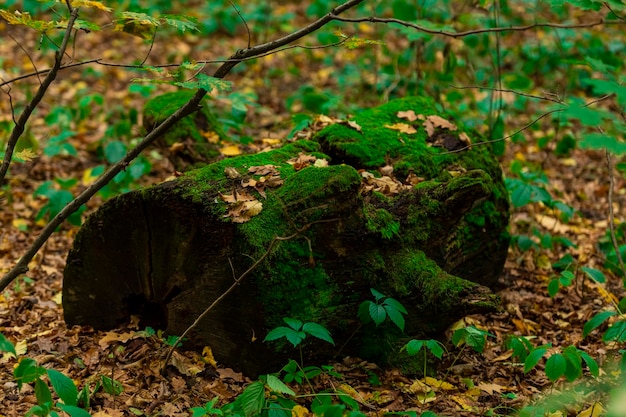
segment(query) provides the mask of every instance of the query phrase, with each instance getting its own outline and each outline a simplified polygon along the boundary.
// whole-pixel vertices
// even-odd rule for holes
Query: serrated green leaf
[[[524,366],[524,373],[527,373],[535,367],[539,361],[544,355],[548,349],[541,347],[537,347],[532,350],[528,355],[525,361]]]
[[[606,280],[605,276],[600,270],[593,268],[584,266],[580,269],[586,274],[593,280],[598,283],[604,283]]]
[[[372,294],[377,302],[386,297],[386,296],[375,289],[374,288],[370,288],[370,290]]]
[[[266,375],[266,383],[271,390],[278,393],[283,394],[294,396],[297,394],[292,390],[276,376],[269,374],[271,375]]]
[[[38,405],[45,405],[47,404],[52,405],[53,401],[51,392],[47,384],[41,379],[39,378],[35,380],[35,394],[37,401]]]
[[[405,320],[401,312],[395,308],[386,305],[382,305],[391,321],[402,331],[404,331],[405,321]]]
[[[386,318],[387,314],[385,308],[382,306],[374,303],[370,303],[369,306],[369,313],[371,318],[377,326],[384,322]]]
[[[14,370],[14,376],[20,390],[23,383],[29,383],[33,382],[41,376],[46,374],[45,368],[38,366],[36,361],[31,358],[22,358]]]
[[[246,387],[236,400],[240,405],[246,417],[251,417],[259,414],[265,405],[265,387],[263,383],[259,381],[255,381]]]
[[[616,315],[617,313],[613,311],[604,311],[596,314],[590,320],[586,322],[583,328],[583,338],[590,334],[594,330],[610,317]]]
[[[62,373],[56,370],[52,369],[48,369],[47,373],[53,388],[56,393],[59,397],[66,405],[75,406],[77,405],[78,392],[77,388],[73,381],[68,377]]]
[[[622,155],[626,153],[626,143],[617,139],[615,137],[599,133],[586,133],[588,134],[583,134],[579,146],[584,149],[601,150],[607,150],[617,155]]]
[[[289,342],[295,347],[297,347],[306,337],[306,333],[305,333],[301,331],[296,331],[292,330],[292,331],[286,334],[286,337]]]
[[[297,319],[285,317],[283,320],[288,326],[294,330],[298,331],[301,330],[303,325],[302,321]]]
[[[553,382],[559,378],[564,375],[566,368],[567,364],[565,358],[561,354],[557,353],[549,357],[546,363],[545,368],[545,372],[549,379]]]
[[[199,23],[198,19],[192,16],[173,14],[164,14],[159,17],[165,22],[165,23],[176,28],[181,32],[186,32],[187,30],[194,31],[201,31],[198,27]]]
[[[287,333],[292,332],[294,332],[294,330],[283,326],[281,326],[271,330],[266,336],[263,341],[271,341],[286,337]]]
[[[331,336],[330,332],[324,327],[316,323],[309,322],[303,325],[302,330],[306,333],[317,338],[325,341],[333,345],[334,345],[334,341]]]
[[[597,363],[594,358],[593,359],[590,355],[583,351],[581,351],[580,354],[583,360],[584,360],[588,367],[590,372],[593,376],[597,378],[599,375],[599,367]]]
[[[388,297],[383,301],[383,306],[387,306],[396,310],[404,314],[408,314],[408,313],[404,306],[398,301],[390,297]],[[389,311],[389,309],[386,310]]]
[[[441,343],[436,340],[431,339],[426,342],[426,346],[430,351],[433,355],[439,359],[441,359],[444,352],[444,350],[441,344]]]
[[[407,351],[407,354],[413,356],[418,354],[424,345],[426,343],[422,340],[411,339],[402,349]]]

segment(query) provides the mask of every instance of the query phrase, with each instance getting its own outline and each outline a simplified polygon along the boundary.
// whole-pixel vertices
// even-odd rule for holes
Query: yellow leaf
[[[22,160],[27,162],[37,157],[38,156],[37,154],[33,152],[31,148],[26,148],[22,150],[15,153],[15,157]]]
[[[62,292],[60,291],[53,296],[52,301],[58,305],[61,305],[62,303]]]
[[[88,168],[88,169],[84,171],[82,178],[82,183],[84,186],[88,186],[92,184],[99,177],[96,175],[92,175],[93,171],[93,168]]]
[[[229,145],[224,147],[219,151],[224,155],[227,156],[236,156],[242,154],[241,150],[238,145]]]
[[[16,218],[12,220],[12,226],[21,231],[26,231],[28,227],[28,221],[24,219],[18,218]]]
[[[310,413],[308,409],[300,405],[295,405],[292,409],[291,411],[292,417],[307,417],[311,414]]]
[[[212,350],[210,346],[205,346],[202,352],[202,356],[206,362],[210,364],[212,367],[217,368],[217,363],[213,355]]]
[[[409,134],[413,134],[417,132],[417,131],[414,127],[404,123],[395,123],[397,124],[389,125],[385,125],[386,128],[399,131],[403,133]]]

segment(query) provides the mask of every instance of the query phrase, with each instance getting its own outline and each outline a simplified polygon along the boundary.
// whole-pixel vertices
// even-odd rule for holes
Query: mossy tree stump
[[[209,99],[205,99],[200,110],[184,118],[177,123],[157,141],[156,145],[178,171],[185,171],[198,166],[202,166],[219,159],[221,155],[219,149],[223,140],[227,139],[222,126],[210,108],[212,104]],[[166,119],[191,99],[195,92],[191,90],[181,90],[174,92],[166,93],[155,97],[148,101],[143,112],[143,126],[149,132]]]
[[[393,360],[401,343],[410,337],[441,330],[464,315],[494,310],[498,299],[489,289],[501,272],[508,248],[508,200],[499,165],[486,146],[476,146],[456,152],[472,134],[437,112],[429,100],[408,97],[364,112],[347,124],[335,124],[323,130],[311,141],[298,141],[269,152],[223,160],[189,172],[175,180],[114,198],[89,217],[77,236],[67,260],[63,291],[65,322],[109,328],[128,320],[131,314],[140,314],[146,323],[180,335],[200,313],[231,285],[234,279],[264,254],[275,236],[290,236],[298,229],[304,229],[298,237],[277,243],[269,256],[191,334],[188,346],[210,345],[218,361],[253,374],[284,364],[285,357],[295,355],[288,345],[262,343],[263,337],[286,317],[319,323],[329,328],[338,347],[350,340],[342,352],[381,362]],[[370,288],[399,300],[408,310],[404,335],[390,324],[365,326],[350,339],[360,323],[356,313],[361,302],[371,299]],[[318,341],[304,346],[307,357],[326,357],[335,353],[335,348]],[[438,119],[438,127],[427,124]]]

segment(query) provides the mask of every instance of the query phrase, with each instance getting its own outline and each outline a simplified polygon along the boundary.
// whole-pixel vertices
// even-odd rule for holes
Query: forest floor
[[[340,388],[354,396],[368,415],[405,411],[431,411],[440,415],[506,415],[539,397],[571,392],[561,414],[597,416],[601,407],[607,409],[607,387],[614,383],[614,376],[606,367],[599,381],[586,375],[574,383],[589,390],[571,390],[572,384],[562,381],[552,384],[546,376],[542,363],[526,374],[522,364],[514,363],[504,344],[507,335],[529,336],[535,346],[551,343],[554,349],[575,345],[604,365],[613,360],[617,347],[605,344],[597,331],[583,339],[582,327],[594,314],[608,308],[625,294],[621,279],[608,272],[606,285],[597,284],[578,273],[573,285],[562,288],[553,298],[548,295],[547,284],[557,274],[551,266],[568,251],[557,245],[553,249],[521,251],[512,246],[497,290],[503,302],[499,313],[467,317],[464,321],[490,332],[485,350],[479,354],[466,348],[462,351],[443,340],[449,352],[438,364],[435,378],[420,379],[350,357],[332,365],[341,376],[326,376],[315,379],[312,386],[292,386],[308,409],[305,393]],[[18,352],[71,377],[77,386],[94,385],[103,375],[121,383],[124,391],[116,395],[100,391],[92,397],[92,415],[113,417],[135,415],[187,416],[190,408],[200,406],[217,396],[222,404],[233,400],[251,380],[234,370],[212,365],[196,352],[178,351],[165,377],[158,372],[168,346],[160,335],[147,333],[134,322],[110,331],[95,331],[86,327],[67,327],[62,319],[61,290],[65,259],[78,227],[64,224],[30,264],[30,271],[0,295],[0,331],[17,345]],[[549,149],[540,149],[530,137],[528,141],[508,144],[506,154],[501,161],[506,173],[513,160],[526,160],[541,166],[550,180],[547,189],[579,212],[567,223],[561,222],[552,210],[540,204],[530,204],[512,211],[511,233],[527,232],[529,223],[552,235],[568,237],[577,247],[569,250],[578,263],[602,269],[603,256],[596,247],[608,230],[609,174],[604,153],[574,150],[568,156],[558,157]],[[56,178],[84,178],[84,171],[102,162],[92,148],[104,135],[105,114],[92,116],[71,141],[78,151],[78,156],[39,157],[29,162],[13,166],[10,175],[10,192],[5,195],[0,208],[0,267],[3,272],[11,268],[40,232],[43,223],[34,219],[46,200],[32,194],[43,181]],[[332,69],[318,63],[280,81],[264,81],[263,73],[299,58],[297,52],[273,55],[249,64],[245,72],[237,72],[231,78],[240,91],[255,91],[262,107],[249,110],[246,131],[255,140],[240,152],[262,150],[268,138],[283,139],[290,129],[290,114],[283,102],[287,94],[306,82],[333,88]],[[32,120],[32,136],[45,138],[47,125],[43,118],[53,103],[70,105],[82,87],[102,93],[107,102],[141,109],[142,99],[127,93],[128,74],[125,68],[94,66],[105,74],[88,85],[80,71],[64,71],[44,100],[41,111]],[[35,33],[0,23],[2,68],[21,68],[22,73],[49,66],[51,54],[37,51],[38,38]],[[147,47],[143,41],[121,36],[106,39],[96,34],[77,38],[75,54],[79,59],[100,57],[128,62]],[[12,373],[17,361],[6,354],[0,360],[0,416],[22,416],[37,402],[33,388],[25,384],[19,392]],[[190,41],[158,39],[149,58],[156,63],[166,56],[174,61],[172,49],[183,55],[200,47],[209,49],[212,56],[227,56],[233,52],[235,40],[225,35],[209,47],[198,38]],[[152,172],[141,180],[146,184],[163,181],[174,173],[167,161],[153,161]],[[626,218],[624,180],[617,174],[614,201],[616,219]],[[5,123],[12,116],[6,94],[0,102],[0,116]],[[28,85],[11,92],[15,104],[25,97]],[[364,108],[377,101],[374,95],[358,102]],[[97,208],[103,199],[95,198],[88,205],[89,212]],[[20,44],[4,36],[9,32]],[[12,78],[5,72],[2,79]],[[34,51],[30,57],[23,51]]]

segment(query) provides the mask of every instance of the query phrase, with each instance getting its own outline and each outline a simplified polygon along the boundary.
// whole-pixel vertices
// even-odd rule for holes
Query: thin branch
[[[547,22],[543,23],[537,23],[521,26],[498,27],[490,28],[482,28],[458,32],[431,29],[409,22],[400,19],[392,18],[379,18],[374,16],[357,18],[347,18],[339,16],[335,16],[333,20],[345,22],[360,23],[364,22],[389,24],[394,23],[404,26],[413,28],[421,32],[436,35],[440,35],[455,38],[460,38],[478,34],[487,33],[526,31],[532,29],[545,27],[563,29],[585,28],[602,25],[625,24],[620,20],[609,20],[602,18],[597,21],[577,24],[560,24]]]
[[[256,56],[240,59],[239,62],[249,61],[285,51],[297,48],[311,50],[328,48],[340,46],[346,42],[348,38],[333,43],[321,45],[304,45],[298,44],[290,45]],[[101,58],[97,58],[61,66],[58,70],[63,70],[74,67],[94,63],[102,66],[122,68],[133,69],[143,69],[146,67],[142,64],[123,64],[108,62],[103,62]],[[0,83],[0,87],[11,84],[18,81],[36,76],[42,75],[50,72],[51,68],[21,75],[9,80]],[[217,59],[215,60],[200,60],[194,61],[199,64],[222,64],[233,59]],[[171,64],[163,64],[150,66],[156,68],[165,68],[178,67],[182,65],[181,63],[175,63]]]
[[[474,89],[485,90],[496,91],[504,93],[512,93],[516,95],[536,99],[550,101],[559,104],[563,104],[563,101],[559,98],[555,99],[544,96],[538,96],[522,92],[515,90],[499,88],[488,87],[478,86],[460,86],[450,85],[450,87],[461,90],[466,89]]]
[[[71,35],[73,26],[78,16],[78,8],[70,8],[70,17],[68,21],[67,28],[60,46],[55,55],[55,61],[53,67],[40,86],[35,95],[25,107],[12,131],[7,143],[3,160],[0,166],[0,184],[4,183],[4,180],[10,165],[12,157],[16,144],[23,133],[27,122],[39,103],[45,95],[47,90],[54,80],[57,74]]]
[[[250,49],[251,47],[251,32],[247,23],[245,19],[241,13],[239,9],[233,1],[234,0],[228,0],[231,6],[235,11],[245,27],[247,32],[248,40],[247,48]]]
[[[269,256],[276,242],[280,240],[290,240],[297,236],[301,232],[297,231],[297,232],[287,237],[283,237],[275,236],[270,243],[267,249],[261,257],[257,260],[233,282],[229,288],[213,301],[175,341],[169,350],[164,360],[161,370],[161,374],[163,375],[175,349],[182,340],[187,336],[189,332],[197,326],[208,314],[217,305],[227,296],[250,274]]]
[[[28,250],[20,259],[17,264],[0,279],[0,291],[5,289],[15,278],[28,271],[28,264],[42,246],[56,229],[68,217],[120,172],[146,148],[173,125],[184,117],[198,110],[201,102],[208,91],[204,89],[198,89],[196,93],[191,99],[144,137],[140,143],[126,154],[119,162],[115,164],[97,180],[69,203],[47,224]],[[363,0],[349,0],[309,25],[281,38],[244,50],[239,50],[218,68],[213,75],[216,78],[223,78],[243,59],[262,55],[291,43],[317,30],[333,20],[334,16],[360,4]],[[75,19],[67,23],[70,28]],[[49,75],[55,72],[53,68]]]
[[[508,139],[527,129],[545,117],[554,113],[559,112],[566,110],[564,108],[552,110],[541,115],[540,116],[521,128],[510,134],[501,138],[474,143],[455,150],[444,152],[439,155],[442,155],[456,153],[469,149],[473,146],[477,146],[489,144],[507,140]]]

